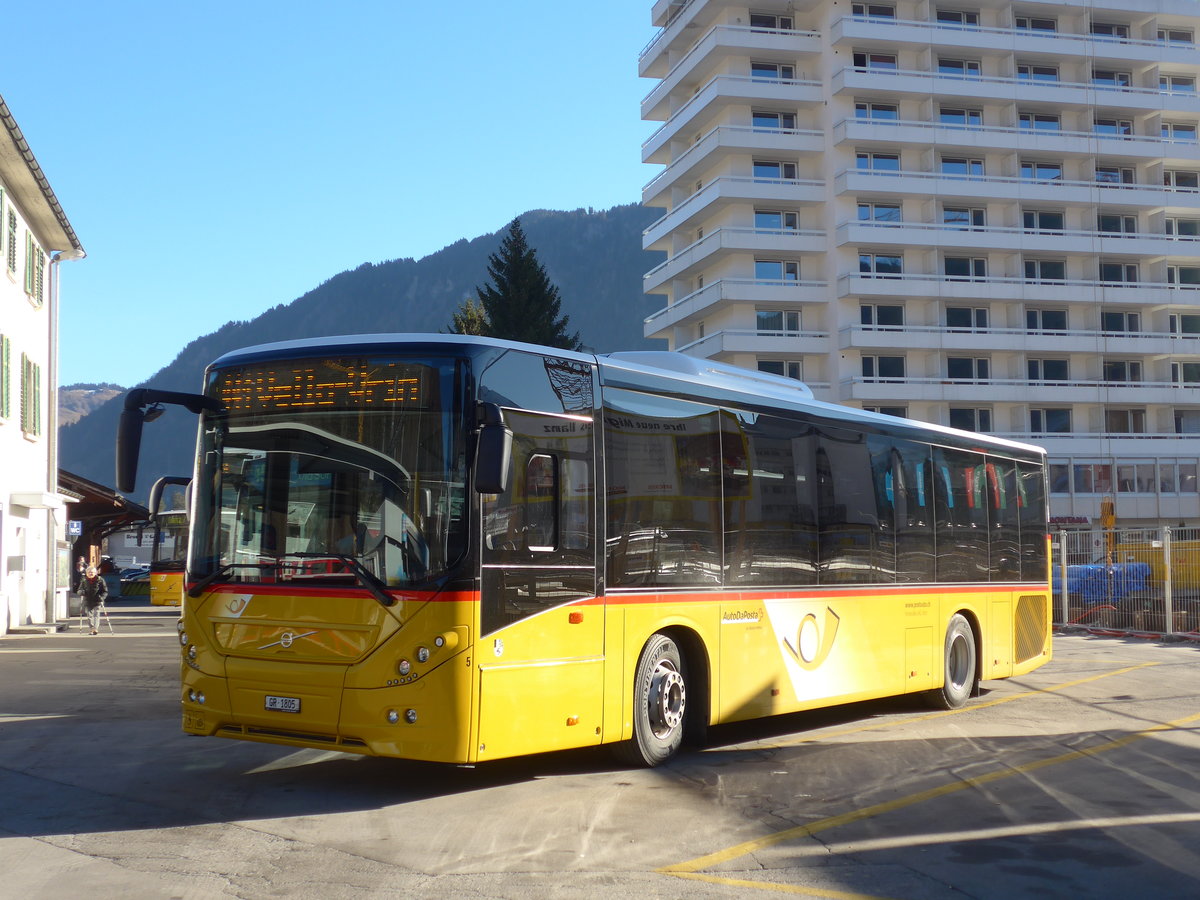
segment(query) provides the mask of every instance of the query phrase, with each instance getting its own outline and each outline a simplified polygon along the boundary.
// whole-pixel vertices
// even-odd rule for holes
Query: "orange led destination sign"
[[[313,409],[344,409],[391,406],[397,404],[422,406],[422,375],[430,371],[420,364],[365,360],[321,360],[270,366],[257,366],[228,370],[219,374],[215,387],[215,396],[230,413],[251,413]]]

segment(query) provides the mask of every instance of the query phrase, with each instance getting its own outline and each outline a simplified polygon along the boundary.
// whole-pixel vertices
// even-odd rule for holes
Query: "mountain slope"
[[[469,240],[461,240],[420,260],[406,258],[362,266],[339,274],[290,303],[279,305],[249,321],[233,322],[186,345],[174,361],[141,385],[180,391],[198,392],[204,368],[226,351],[262,343],[335,334],[445,331],[460,302],[487,281],[486,258],[499,247],[502,231]],[[569,330],[578,330],[586,348],[598,352],[659,346],[642,338],[642,319],[660,305],[659,298],[647,298],[641,291],[642,275],[663,259],[662,253],[641,250],[641,232],[658,214],[633,203],[603,211],[531,211],[521,216],[522,226],[551,280],[561,289],[563,313],[570,317]],[[60,465],[75,473],[108,486],[114,483],[114,439],[122,401],[119,395],[61,432]],[[190,474],[195,443],[195,417],[180,408],[172,408],[144,430],[136,498],[145,498],[153,481],[161,475]]]

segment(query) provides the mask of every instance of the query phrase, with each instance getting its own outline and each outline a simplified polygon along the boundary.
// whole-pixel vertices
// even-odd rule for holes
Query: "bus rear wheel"
[[[656,632],[646,644],[639,660],[634,683],[634,734],[631,740],[617,745],[616,750],[621,760],[634,765],[654,767],[670,759],[678,750],[682,742],[687,714],[687,673],[679,648],[671,638]]]
[[[973,630],[966,618],[960,614],[955,614],[951,619],[947,628],[944,646],[944,679],[943,686],[927,693],[926,697],[932,707],[942,709],[957,709],[963,706],[974,692],[977,682],[976,648]]]

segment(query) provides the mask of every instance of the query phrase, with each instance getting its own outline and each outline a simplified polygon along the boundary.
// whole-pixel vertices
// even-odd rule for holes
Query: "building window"
[[[1026,329],[1032,333],[1067,331],[1068,316],[1066,309],[1026,309]]]
[[[755,230],[780,233],[798,231],[798,212],[792,211],[768,210],[754,210]]]
[[[1060,433],[1068,433],[1072,432],[1071,421],[1071,410],[1056,408],[1030,408],[1030,431],[1035,434]]]
[[[878,172],[894,173],[900,171],[900,156],[896,153],[886,153],[870,151],[861,151],[856,153],[856,168],[860,170],[867,170]]]
[[[1059,82],[1059,72],[1056,66],[1029,64],[1018,64],[1016,68],[1016,75],[1019,80],[1027,80],[1043,82]]]
[[[1024,278],[1030,282],[1060,282],[1065,280],[1065,261],[1057,260],[1024,259]]]
[[[1047,465],[1049,470],[1050,492],[1053,494],[1070,494],[1070,467],[1067,463],[1051,462]]]
[[[983,176],[985,171],[983,159],[948,157],[942,156],[940,160],[940,170],[941,174],[953,177],[959,177],[974,178]]]
[[[981,73],[981,64],[979,60],[944,58],[939,58],[937,72],[944,76],[962,78],[978,78]]]
[[[802,380],[802,361],[774,360],[760,360],[756,361],[758,371],[779,376],[788,377],[797,380]]]
[[[1192,385],[1200,383],[1200,363],[1184,362],[1173,362],[1171,365],[1172,381],[1177,384],[1187,384]]]
[[[894,254],[859,253],[859,272],[867,277],[886,278],[896,278],[902,274],[902,256]]]
[[[946,256],[944,260],[944,275],[948,281],[964,281],[984,279],[987,277],[987,262],[985,258],[954,257]]]
[[[1200,410],[1194,409],[1187,410],[1183,409],[1178,409],[1174,411],[1174,420],[1175,432],[1178,434],[1200,434]]]
[[[1194,76],[1176,75],[1160,75],[1159,80],[1160,91],[1168,93],[1196,93],[1196,80]]]
[[[1163,177],[1164,185],[1182,191],[1195,191],[1200,189],[1200,173],[1193,171],[1171,170],[1164,170]]]
[[[956,227],[960,230],[974,230],[986,226],[986,210],[982,208],[943,207],[942,223]]]
[[[1057,26],[1056,19],[1043,17],[1016,16],[1014,24],[1017,29],[1053,32],[1057,31]]]
[[[905,376],[905,359],[901,356],[864,356],[861,361],[863,378],[872,381],[891,381],[902,380]]]
[[[751,29],[758,31],[789,31],[794,29],[794,18],[790,16],[779,16],[767,13],[757,13],[751,12],[749,16]]]
[[[940,107],[939,112],[939,120],[941,124],[951,126],[958,126],[970,128],[977,128],[983,125],[983,112],[979,109]]]
[[[891,224],[899,224],[902,220],[901,205],[890,203],[877,203],[860,201],[857,205],[857,215],[858,221],[867,221]]]
[[[777,112],[758,110],[752,110],[752,127],[756,130],[796,130],[796,114],[788,112]]]
[[[1095,182],[1103,184],[1134,184],[1134,172],[1132,168],[1105,165],[1097,165],[1095,169]]]
[[[1022,179],[1042,182],[1063,180],[1063,164],[1058,162],[1022,160],[1020,164],[1020,175]]]
[[[1099,38],[1126,40],[1129,36],[1129,27],[1125,24],[1111,23],[1091,22],[1091,34]]]
[[[895,104],[879,103],[868,101],[860,101],[855,103],[855,118],[894,120],[898,119],[898,108]]]
[[[902,418],[907,417],[907,408],[903,406],[862,406],[865,411]]]
[[[1027,359],[1027,373],[1029,381],[1039,383],[1065,383],[1068,379],[1068,361],[1064,359]]]
[[[854,68],[864,71],[886,71],[898,69],[897,57],[893,54],[875,52],[855,51],[852,56]]]
[[[904,307],[900,305],[870,304],[860,304],[860,323],[870,329],[875,330],[900,330],[904,324]]]
[[[1113,492],[1112,463],[1084,463],[1073,465],[1073,479],[1075,492],[1085,494],[1109,494]]]
[[[1102,233],[1109,234],[1137,234],[1137,216],[1101,213],[1097,216],[1097,230]]]
[[[949,423],[951,427],[964,431],[979,432],[988,432],[992,430],[991,410],[987,408],[965,408],[951,407],[949,411]]]
[[[775,161],[753,160],[753,177],[757,180],[790,181],[795,181],[797,177],[797,168],[796,163]]]
[[[1020,112],[1018,116],[1019,127],[1026,130],[1057,131],[1061,130],[1061,120],[1059,115],[1055,114]]]
[[[1133,128],[1132,121],[1108,117],[1095,117],[1093,123],[1093,133],[1100,135],[1108,135],[1122,137],[1129,137],[1133,135]]]
[[[1192,143],[1197,141],[1197,123],[1163,122],[1160,127],[1161,137],[1164,141],[1175,142],[1187,142]]]
[[[25,292],[38,306],[42,305],[44,298],[44,278],[46,255],[44,251],[38,246],[31,233],[26,232],[25,284]]]
[[[1120,462],[1116,465],[1117,478],[1117,491],[1121,493],[1154,493],[1156,481],[1155,472],[1155,465],[1152,460]]]
[[[978,13],[974,11],[952,10],[947,10],[938,8],[936,12],[936,20],[939,24],[946,25],[954,25],[968,27],[977,27],[979,23],[978,17]]]
[[[895,18],[895,8],[889,5],[855,2],[851,4],[853,16],[858,17],[881,18]]]
[[[1200,266],[1181,266],[1167,265],[1167,283],[1174,284],[1193,286],[1200,286]]]
[[[1092,85],[1103,88],[1126,89],[1132,86],[1132,72],[1125,71],[1094,69],[1092,73]]]
[[[799,263],[794,261],[772,260],[757,259],[755,263],[755,280],[760,283],[797,282],[799,278]]]
[[[757,81],[769,81],[774,82],[795,80],[795,65],[751,61],[751,74],[753,79]]]
[[[987,308],[956,307],[945,307],[945,323],[948,329],[955,331],[966,331],[987,330],[989,323],[989,312]]]
[[[990,360],[986,358],[958,357],[947,357],[947,364],[946,373],[949,380],[957,382],[986,382],[990,377]]]
[[[1120,383],[1127,384],[1140,383],[1142,379],[1142,362],[1134,360],[1103,360],[1102,365],[1102,381],[1109,383]]]
[[[1157,29],[1157,41],[1160,43],[1169,43],[1191,45],[1194,43],[1194,36],[1192,30],[1164,28]]]
[[[22,353],[21,390],[21,428],[23,433],[31,437],[41,436],[42,428],[42,418],[41,367]]]
[[[799,334],[801,327],[801,312],[797,310],[757,310],[756,315],[756,326],[758,334],[762,336],[793,336]]]
[[[1135,283],[1139,281],[1137,264],[1128,264],[1112,262],[1101,260],[1098,265],[1099,281],[1109,283]]]
[[[1062,211],[1024,210],[1022,212],[1024,230],[1028,232],[1035,232],[1061,234],[1065,226],[1065,215]]]
[[[1200,315],[1194,314],[1171,314],[1169,317],[1169,329],[1171,334],[1190,335],[1200,335]]]
[[[1117,408],[1106,408],[1104,412],[1104,427],[1106,433],[1127,434],[1138,434],[1145,433],[1145,410],[1138,408],[1131,409]]]
[[[1200,219],[1172,217],[1165,218],[1165,233],[1169,235],[1175,235],[1193,237],[1200,237]]]
[[[1136,312],[1104,311],[1101,314],[1101,331],[1107,335],[1114,335],[1119,336],[1129,334],[1140,334],[1140,313]]]
[[[1197,467],[1194,461],[1159,460],[1159,488],[1161,493],[1197,493]]]

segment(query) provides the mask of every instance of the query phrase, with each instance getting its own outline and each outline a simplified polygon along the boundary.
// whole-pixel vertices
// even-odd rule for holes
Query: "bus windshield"
[[[466,474],[464,412],[465,363],[453,360],[358,359],[281,361],[214,371],[208,390],[227,409],[223,415],[206,417],[202,429],[198,482],[194,482],[196,517],[188,578],[232,582],[292,581],[314,585],[368,581],[399,588],[438,578],[461,557],[466,545],[464,498]]]
[[[175,509],[161,512],[154,516],[154,540],[152,552],[151,571],[183,571],[187,557],[188,539],[188,517],[185,509]]]

